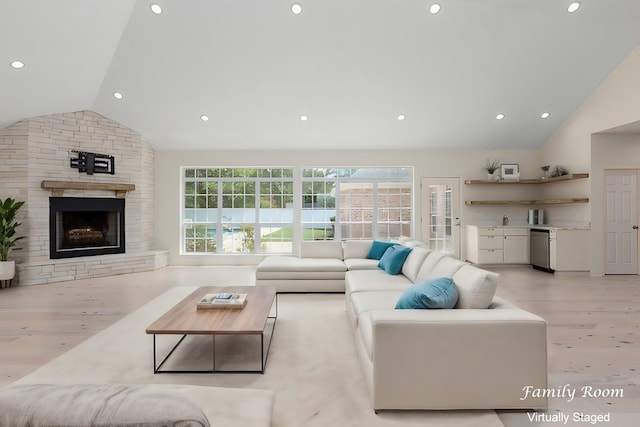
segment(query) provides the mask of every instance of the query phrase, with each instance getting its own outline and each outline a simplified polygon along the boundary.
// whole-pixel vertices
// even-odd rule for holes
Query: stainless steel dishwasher
[[[541,229],[530,229],[530,262],[534,268],[550,272],[554,272],[550,267],[550,250],[549,231]]]

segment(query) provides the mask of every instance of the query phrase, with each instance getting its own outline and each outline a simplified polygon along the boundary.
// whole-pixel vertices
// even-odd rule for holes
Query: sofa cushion
[[[354,292],[387,291],[397,291],[401,292],[413,284],[411,281],[403,275],[390,275],[377,268],[374,270],[364,270],[348,271],[345,275],[345,293],[349,295]]]
[[[447,277],[442,277],[417,283],[408,288],[400,297],[397,302],[395,308],[398,309],[450,309],[454,307],[458,299],[458,293],[457,288],[452,279]]]
[[[299,246],[299,258],[332,258],[343,259],[342,241],[310,241],[308,242],[301,242]]]
[[[344,276],[347,269],[346,265],[341,259],[325,258],[300,258],[285,256],[268,256],[261,262],[256,269],[256,279],[261,280],[295,280],[299,279],[316,280],[328,280],[333,279],[344,280]]]
[[[431,250],[425,246],[415,246],[411,251],[407,257],[403,265],[402,270],[402,274],[413,282],[415,282],[419,271],[424,261]]]
[[[451,254],[445,252],[439,251],[431,251],[427,256],[421,266],[416,277],[415,282],[426,280],[430,278],[429,276],[431,272],[436,265],[442,258],[451,256]]]
[[[172,426],[195,427],[209,427],[209,422],[201,409],[189,400],[168,390],[158,390],[152,386],[108,384],[30,384],[26,385],[13,385],[0,391],[0,426],[34,426],[61,427],[72,426],[81,427],[85,426],[100,427],[104,426],[157,427]]]
[[[345,260],[350,259],[366,259],[373,244],[373,240],[357,240],[351,239],[343,242],[343,251]]]
[[[370,259],[362,258],[350,258],[344,260],[345,265],[349,271],[356,270],[378,270],[378,266],[379,260]]]
[[[452,257],[442,257],[438,262],[433,268],[429,274],[427,274],[426,279],[429,279],[441,277],[447,277],[451,278],[461,267],[467,264],[467,263],[456,258]]]
[[[411,237],[402,235],[398,237],[397,242],[400,244],[404,244],[404,242],[411,240],[412,240]]]
[[[423,242],[413,239],[410,239],[406,240],[401,243],[402,245],[407,247],[412,248],[416,246],[423,245]]]
[[[400,245],[396,245],[387,249],[382,257],[379,262],[378,267],[383,268],[388,274],[395,275],[399,274],[405,261],[407,257],[411,251],[411,248],[405,247]]]
[[[459,297],[455,308],[474,309],[485,309],[489,307],[493,298],[497,285],[499,275],[470,265],[463,265],[453,276],[453,280],[458,289]]]
[[[351,302],[353,311],[357,317],[364,312],[374,310],[393,310],[398,299],[402,295],[403,291],[398,291],[394,292],[390,291],[384,291],[378,292],[372,291],[370,292],[357,292],[351,294]]]
[[[374,240],[366,257],[366,258],[380,260],[388,248],[389,248],[397,244],[396,243],[383,241]]]
[[[346,264],[341,259],[327,258],[300,258],[285,256],[267,256],[257,267],[257,273],[268,272],[281,272],[285,271],[294,272],[325,272],[329,271],[336,272],[343,272],[347,270]]]

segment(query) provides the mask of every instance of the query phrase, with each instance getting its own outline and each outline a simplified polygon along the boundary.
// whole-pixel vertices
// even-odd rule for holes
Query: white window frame
[[[181,242],[180,247],[181,255],[235,254],[288,253],[293,253],[293,232],[295,224],[295,217],[293,210],[295,203],[294,191],[295,187],[294,175],[296,171],[291,167],[256,167],[246,166],[242,167],[182,166],[181,171]],[[291,188],[291,193],[286,193],[284,197],[290,197],[291,210],[291,221],[285,222],[261,222],[261,183],[281,183],[284,189],[286,182]],[[225,215],[229,208],[224,208],[223,183],[226,182],[236,183],[241,182],[253,182],[255,186],[253,208],[238,208],[242,209],[254,209],[253,216],[253,221],[237,220]],[[186,194],[185,190],[187,182],[217,182],[217,202],[215,207],[199,208],[186,207],[186,198],[192,194],[196,197],[208,194],[198,192]],[[253,249],[249,251],[225,251],[224,240],[224,229],[231,230],[231,236],[226,238],[236,239],[236,228],[241,230],[243,226],[253,226],[254,239],[245,241],[253,245]],[[266,246],[261,237],[261,230],[268,228],[290,228],[292,237],[280,242],[289,242],[288,246],[281,243],[280,247],[289,246],[288,250],[270,251],[265,251]],[[255,177],[234,176],[235,171],[254,169],[260,171],[273,170],[288,171],[288,176],[260,176],[259,172]],[[189,231],[198,226],[215,228],[216,233],[215,238],[188,238]],[[232,176],[199,176],[187,177],[186,173],[191,170],[195,171],[193,175],[197,175],[199,170],[231,171]],[[203,212],[205,217],[212,216],[214,220],[210,221],[199,221],[186,216],[198,216],[196,209],[210,209],[216,212]],[[187,250],[187,240],[194,240],[194,249],[200,240],[204,241],[205,251]],[[208,251],[208,240],[216,240],[216,251]],[[231,247],[236,249],[236,244],[232,241]],[[192,208],[194,212],[188,212]],[[223,242],[222,246],[217,242]]]

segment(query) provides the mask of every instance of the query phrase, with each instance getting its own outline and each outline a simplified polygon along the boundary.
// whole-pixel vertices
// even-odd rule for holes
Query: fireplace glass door
[[[63,197],[50,197],[50,255],[52,259],[120,253],[124,253],[125,249],[124,240],[124,205],[125,199],[115,198],[85,198]]]

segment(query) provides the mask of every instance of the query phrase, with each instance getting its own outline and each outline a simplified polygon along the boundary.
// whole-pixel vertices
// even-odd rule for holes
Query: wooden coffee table
[[[277,318],[277,309],[276,286],[253,286],[200,287],[172,308],[149,326],[146,330],[146,334],[153,334],[153,355],[154,373],[264,373],[267,359]],[[216,370],[215,351],[215,339],[216,335],[259,335],[261,346],[261,370]],[[212,335],[213,347],[212,368],[205,370],[161,370],[161,368],[188,335]],[[240,293],[247,293],[246,305],[242,308],[232,309],[225,308],[198,310],[196,305],[206,294],[219,292]],[[158,365],[157,360],[156,336],[161,334],[182,335],[179,340]],[[265,344],[265,333],[269,334],[269,341]],[[275,309],[274,316],[270,315],[275,303]]]

